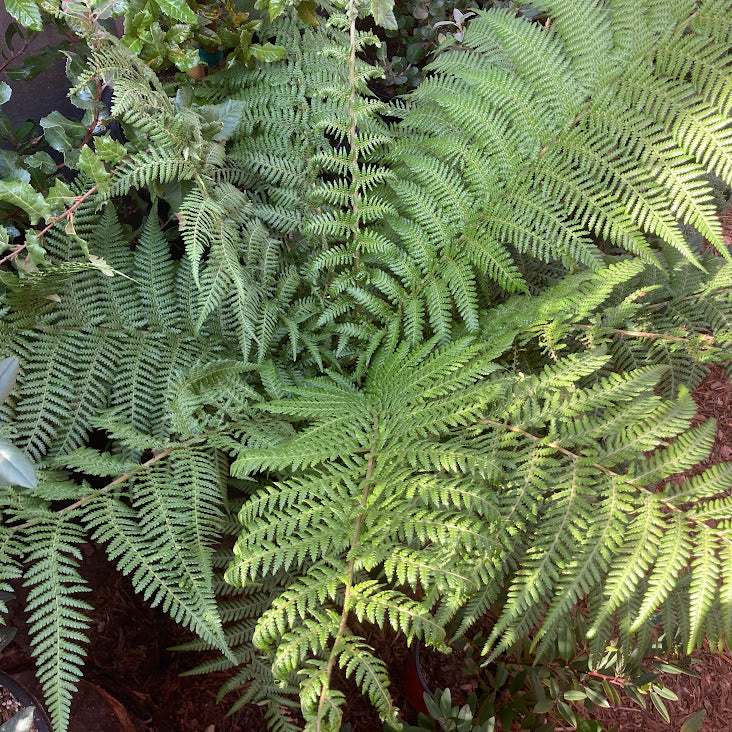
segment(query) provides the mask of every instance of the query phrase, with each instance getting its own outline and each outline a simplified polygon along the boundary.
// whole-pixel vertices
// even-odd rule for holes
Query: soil
[[[72,706],[70,732],[265,732],[266,725],[262,708],[250,705],[227,717],[232,697],[217,705],[216,696],[227,674],[183,677],[179,675],[201,659],[167,649],[190,639],[190,634],[157,609],[153,610],[133,592],[129,581],[109,564],[102,549],[87,545],[82,572],[93,585],[91,639],[84,679]],[[650,732],[679,730],[685,719],[702,708],[707,714],[703,728],[704,732],[728,732],[732,727],[732,656],[729,652],[719,655],[703,650],[693,655],[698,660],[691,667],[700,677],[664,675],[660,680],[678,695],[679,702],[666,702],[672,722],[668,725],[653,708],[642,709],[628,699],[612,709],[596,709],[592,717],[621,732],[640,729]],[[693,395],[698,406],[697,423],[711,417],[717,420],[716,443],[704,467],[732,458],[732,385],[723,367],[713,367]],[[463,674],[464,656],[459,649],[447,656],[422,648],[421,662],[429,686],[450,686],[454,701],[461,704],[476,687],[476,681]],[[416,713],[407,705],[402,682],[408,651],[404,636],[360,629],[386,664],[390,674],[395,699],[409,722],[416,723]],[[20,628],[13,642],[1,653],[0,668],[26,685],[32,693],[41,696],[35,681],[28,639],[23,630],[22,588],[18,588],[18,597],[11,604],[10,624]],[[336,681],[350,699],[346,719],[352,723],[352,732],[378,732],[382,729],[372,709],[349,680]]]
[[[9,690],[2,686],[0,681],[0,725],[16,716],[22,710],[26,706],[18,700]],[[34,723],[28,732],[39,732],[37,727]]]

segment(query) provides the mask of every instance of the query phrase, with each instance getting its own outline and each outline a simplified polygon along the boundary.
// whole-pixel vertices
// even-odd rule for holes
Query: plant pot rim
[[[25,707],[33,706],[35,711],[33,716],[35,726],[39,732],[52,732],[53,728],[44,708],[30,691],[13,677],[4,672],[0,671],[0,685],[9,691],[17,700],[21,704]]]

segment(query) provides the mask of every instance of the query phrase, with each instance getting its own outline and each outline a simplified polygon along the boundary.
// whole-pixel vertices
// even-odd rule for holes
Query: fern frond
[[[77,570],[81,560],[80,544],[85,540],[84,533],[76,523],[74,514],[68,514],[61,519],[48,512],[39,523],[26,531],[33,549],[25,556],[30,565],[25,574],[25,586],[30,587],[26,604],[32,651],[36,659],[37,675],[43,689],[47,708],[55,728],[65,729],[69,722],[71,697],[82,674],[89,619],[84,612],[93,609],[88,603],[80,599],[77,594],[91,590]]]

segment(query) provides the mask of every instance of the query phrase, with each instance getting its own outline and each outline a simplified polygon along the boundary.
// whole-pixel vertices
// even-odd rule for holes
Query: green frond
[[[567,50],[571,49],[570,61],[579,79],[585,88],[591,89],[606,82],[609,75],[614,72],[611,53],[613,45],[612,26],[606,4],[603,0],[593,0],[589,2],[578,0],[539,0],[537,7],[547,10],[553,18],[553,25]]]
[[[93,608],[78,597],[79,593],[88,592],[90,588],[79,574],[78,569],[81,559],[80,545],[85,541],[84,533],[74,521],[76,515],[72,514],[59,518],[48,512],[39,523],[26,531],[31,549],[24,558],[30,564],[24,575],[24,585],[29,588],[26,608],[32,652],[36,659],[37,677],[43,689],[45,704],[55,728],[64,729],[68,726],[72,695],[81,676],[86,650],[88,618],[85,612]]]
[[[347,679],[353,676],[355,682],[364,695],[368,697],[381,719],[389,723],[398,724],[397,715],[398,710],[394,707],[389,690],[389,677],[385,664],[373,654],[373,648],[357,637],[351,636],[344,636],[338,661]]]
[[[186,521],[173,521],[172,511],[184,509],[185,498],[163,488],[154,477],[149,477],[139,491],[138,506],[148,510],[138,513],[115,498],[101,497],[87,504],[84,519],[94,539],[107,545],[108,556],[125,576],[129,574],[136,589],[153,607],[158,605],[176,621],[190,628],[214,647],[226,654],[230,653],[222,629],[214,598],[211,580],[201,556],[191,537],[186,535]]]

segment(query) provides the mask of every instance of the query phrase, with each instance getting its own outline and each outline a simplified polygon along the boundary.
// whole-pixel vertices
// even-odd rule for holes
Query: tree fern
[[[490,607],[499,616],[484,650],[491,659],[516,644],[528,644],[539,661],[550,656],[571,615],[587,627],[593,663],[600,663],[611,632],[617,626],[619,665],[660,626],[668,649],[728,644],[732,625],[728,465],[672,481],[707,456],[714,436],[713,421],[690,428],[695,408],[689,394],[710,364],[730,359],[730,267],[715,206],[720,178],[731,184],[729,0],[689,2],[561,1],[538,3],[542,24],[503,8],[478,13],[461,40],[442,44],[422,85],[405,101],[387,106],[369,89],[379,72],[362,58],[375,37],[356,23],[367,11],[389,25],[389,7],[352,3],[315,28],[287,18],[263,32],[289,51],[283,63],[264,69],[234,66],[175,93],[118,42],[89,25],[90,64],[77,81],[113,86],[112,116],[124,128],[125,145],[97,144],[99,165],[52,194],[55,215],[42,232],[27,230],[34,257],[2,273],[2,349],[22,360],[18,389],[3,408],[4,430],[40,469],[36,488],[1,490],[0,582],[10,585],[27,563],[34,645],[56,727],[66,727],[71,689],[81,673],[86,608],[75,557],[81,541],[98,540],[138,592],[198,635],[188,648],[222,653],[199,668],[232,672],[221,693],[265,705],[271,728],[324,730],[340,728],[344,701],[335,676],[351,677],[385,720],[399,724],[384,665],[359,629],[375,624],[446,650],[448,636],[462,636]],[[151,214],[120,224],[116,211],[152,198]],[[238,536],[233,554],[215,550],[223,536]],[[723,256],[701,252],[702,236]],[[92,138],[78,156],[91,159]]]

